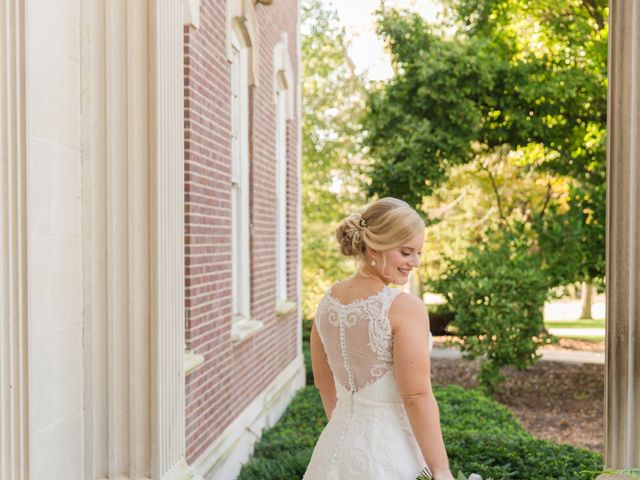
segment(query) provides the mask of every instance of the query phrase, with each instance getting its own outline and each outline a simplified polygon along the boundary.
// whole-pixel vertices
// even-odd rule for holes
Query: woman
[[[425,226],[418,213],[403,201],[388,197],[374,202],[360,215],[353,215],[344,220],[335,232],[343,254],[360,260],[356,273],[329,288],[319,303],[311,333],[311,354],[314,382],[320,393],[329,422],[321,434],[304,477],[305,480],[414,480],[426,465],[435,480],[450,480],[454,478],[450,471],[440,427],[438,407],[431,388],[429,354],[431,339],[425,306],[418,297],[388,286],[406,284],[411,270],[419,265]]]

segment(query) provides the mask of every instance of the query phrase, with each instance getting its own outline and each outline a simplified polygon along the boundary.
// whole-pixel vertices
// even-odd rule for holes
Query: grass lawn
[[[580,319],[578,320],[548,320],[544,322],[546,328],[551,330],[554,329],[563,329],[564,331],[561,335],[554,333],[557,337],[580,340],[589,341],[596,343],[604,341],[604,337],[605,319]],[[594,335],[594,329],[602,329],[602,335]],[[575,329],[575,332],[570,331]]]
[[[596,343],[600,343],[604,342],[605,337],[603,336],[580,336],[577,335],[573,336],[562,336],[562,338],[572,339],[577,340],[588,342]]]
[[[549,320],[544,322],[546,328],[576,328],[580,329],[593,328],[605,328],[605,319],[581,319],[579,320],[571,320],[567,321],[563,320]]]

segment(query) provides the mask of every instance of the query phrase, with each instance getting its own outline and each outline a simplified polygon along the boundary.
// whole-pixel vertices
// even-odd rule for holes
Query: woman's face
[[[391,283],[399,285],[403,285],[407,283],[411,270],[420,264],[420,258],[424,241],[424,233],[420,233],[411,239],[403,243],[401,246],[381,252],[376,252],[373,256],[376,260],[376,269],[380,269],[384,266],[382,273],[384,279]]]

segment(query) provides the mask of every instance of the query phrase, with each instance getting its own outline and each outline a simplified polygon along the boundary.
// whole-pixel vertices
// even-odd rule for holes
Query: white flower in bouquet
[[[482,477],[480,475],[473,473],[467,479],[462,472],[458,472],[457,480],[482,480]],[[420,473],[416,480],[433,480],[433,478],[428,470],[429,469],[424,468]],[[486,480],[494,480],[490,478]]]

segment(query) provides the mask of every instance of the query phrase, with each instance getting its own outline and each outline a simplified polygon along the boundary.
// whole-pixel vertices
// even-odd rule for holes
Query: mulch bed
[[[604,365],[596,364],[574,364],[559,362],[541,361],[524,371],[508,368],[503,369],[506,379],[495,399],[508,407],[519,420],[527,431],[536,437],[562,444],[568,444],[603,453],[604,437]],[[433,358],[431,363],[432,379],[433,383],[444,385],[453,384],[469,388],[477,386],[474,377],[479,369],[479,361]],[[561,344],[545,347],[547,349],[560,349],[604,351],[603,343],[575,341],[562,339]],[[442,337],[436,337],[436,348],[443,346]]]

